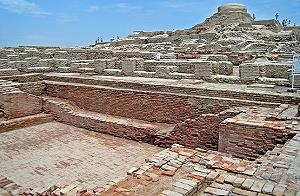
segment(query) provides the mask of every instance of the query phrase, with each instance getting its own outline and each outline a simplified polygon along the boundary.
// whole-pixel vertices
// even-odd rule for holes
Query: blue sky
[[[101,37],[105,40],[118,36],[123,37],[127,36],[131,32],[137,30],[151,31],[158,30],[167,30],[189,28],[204,21],[204,19],[210,16],[216,11],[218,6],[224,3],[235,2],[247,5],[249,14],[255,13],[257,19],[272,19],[277,11],[280,16],[280,20],[287,18],[300,25],[300,0],[238,0],[234,1],[222,0],[123,0],[0,0],[0,47],[6,46],[27,45],[49,45],[72,46],[84,46],[93,43],[97,37]]]

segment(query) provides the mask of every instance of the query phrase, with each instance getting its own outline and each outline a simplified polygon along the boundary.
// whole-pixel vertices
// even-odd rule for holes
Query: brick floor
[[[126,176],[127,170],[134,166],[140,165],[144,163],[144,159],[160,151],[162,149],[153,146],[89,131],[55,122],[44,124],[12,131],[0,134],[0,175],[7,177],[24,187],[40,188],[49,187],[57,183],[61,183],[81,185],[92,188],[96,186],[102,186],[113,180]]]

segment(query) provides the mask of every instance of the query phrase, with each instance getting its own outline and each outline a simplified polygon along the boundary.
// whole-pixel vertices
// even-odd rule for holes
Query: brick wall
[[[219,132],[219,127],[220,123],[224,120],[235,116],[241,112],[237,111],[232,111],[228,110],[217,114],[204,114],[197,118],[193,119],[188,119],[181,123],[178,123],[173,130],[173,131],[166,135],[161,135],[156,137],[155,144],[160,146],[167,147],[175,143],[187,146],[193,148],[197,148],[197,147],[210,150],[218,150]]]
[[[4,121],[0,121],[0,133],[24,127],[32,126],[33,125],[45,123],[53,121],[53,116],[49,114],[36,114],[38,115],[33,115],[10,120]]]
[[[265,77],[272,78],[283,78],[288,79],[290,74],[290,72],[288,70],[292,69],[292,63],[288,64],[289,63],[268,63],[270,64],[265,64],[264,67]]]
[[[195,66],[202,65],[209,63],[211,63],[211,61],[209,62],[204,61],[186,60],[175,60],[177,61],[171,60],[162,60],[160,61],[150,60],[144,62],[145,71],[155,72],[156,71],[158,66],[176,67],[177,68],[173,71],[175,72],[193,74],[195,73]]]
[[[20,83],[16,85],[17,88],[24,92],[35,95],[39,96],[40,95],[44,94],[45,90],[45,87],[44,83],[40,82],[28,82],[26,83]]]
[[[258,64],[250,63],[244,63],[239,66],[239,76],[241,80],[248,80],[252,81],[253,79],[253,81],[260,77],[260,66]]]
[[[228,153],[241,158],[255,159],[260,155],[264,154],[269,150],[273,149],[277,143],[284,143],[288,138],[288,132],[284,126],[275,123],[269,122],[259,123],[261,122],[251,122],[241,121],[233,119],[227,119],[220,125],[219,140],[219,151]]]
[[[74,126],[86,129],[97,132],[113,135],[119,137],[150,143],[154,140],[153,135],[159,130],[157,129],[148,127],[148,128],[144,127],[140,127],[134,126],[128,124],[124,124],[116,122],[109,122],[99,118],[88,115],[82,114],[84,113],[77,112],[63,103],[49,100],[45,100],[44,106],[44,110],[49,113],[53,114],[53,115],[57,121]]]
[[[79,85],[67,83],[50,82],[46,82],[46,92],[49,96],[62,98],[70,101],[82,109],[95,112],[130,118],[143,120],[151,122],[167,123],[172,124],[180,123],[188,119],[194,119],[198,117],[202,114],[216,114],[229,108],[235,106],[245,106],[258,104],[255,102],[248,102],[237,100],[196,96],[192,96],[167,93],[142,91],[119,89],[86,85]]]
[[[180,124],[179,124],[175,127],[173,132],[170,137],[170,140],[180,144],[188,146],[192,148],[200,147],[201,148],[213,150],[217,150],[219,133],[219,125],[222,121],[222,119],[217,115],[202,115],[201,117],[194,119],[189,119]]]
[[[240,111],[225,111],[215,115],[213,114],[204,114],[195,119],[188,119],[174,126],[169,126],[167,129],[162,127],[137,126],[133,124],[127,123],[120,121],[110,120],[84,111],[79,109],[71,104],[60,99],[49,100],[46,97],[44,105],[44,110],[54,116],[57,121],[79,127],[124,138],[151,143],[163,147],[168,147],[175,143],[177,143],[195,148],[198,147],[213,150],[218,150],[219,126],[224,119],[237,115]],[[153,125],[157,125],[155,122]]]
[[[44,76],[44,79],[48,80],[66,82],[71,82],[92,85],[108,86],[112,87],[123,88],[128,88],[141,90],[167,92],[178,93],[192,95],[200,95],[210,97],[220,97],[234,99],[240,99],[241,101],[245,100],[249,100],[259,102],[280,103],[293,104],[297,104],[300,102],[300,98],[294,95],[290,95],[277,93],[267,93],[263,94],[258,92],[257,93],[253,92],[244,91],[236,89],[237,90],[224,90],[226,89],[219,90],[200,88],[194,88],[186,86],[182,87],[178,86],[164,85],[157,85],[159,84],[154,85],[145,83],[141,83],[125,81],[100,80],[98,80],[85,78],[81,78],[56,76]],[[261,103],[252,104],[254,105],[266,107],[273,107],[270,105],[262,105]]]
[[[39,98],[29,94],[19,91],[15,91],[17,92],[12,92],[1,94],[0,95],[0,106],[2,109],[6,118],[10,119],[23,117],[40,113],[42,112],[42,100]]]
[[[217,62],[213,62],[213,75],[232,75],[233,73],[233,64],[231,62],[225,61],[221,61]]]
[[[193,106],[188,96],[178,96],[166,94],[155,93],[113,89],[109,88],[100,88],[95,86],[75,85],[66,85],[60,84],[60,85],[48,83],[47,82],[46,87],[48,95],[51,96],[66,99],[74,103],[82,109],[105,114],[130,118],[143,120],[151,122],[170,123],[168,124],[178,123],[190,118],[195,118],[198,112],[197,108]]]
[[[294,78],[294,87],[299,88],[300,88],[300,75],[295,75]],[[290,77],[290,82],[292,79],[292,77]]]

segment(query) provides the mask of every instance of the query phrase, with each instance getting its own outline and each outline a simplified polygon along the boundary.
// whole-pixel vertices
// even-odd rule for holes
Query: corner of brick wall
[[[3,103],[0,105],[2,105],[2,109],[4,113],[6,118],[11,119],[23,117],[38,114],[42,112],[42,107],[43,103],[42,99],[33,95],[27,93],[21,92],[18,92],[14,93],[8,93],[4,95],[2,95],[3,99],[2,98]]]
[[[97,118],[92,118],[87,115],[81,114],[77,112],[71,108],[66,104],[59,102],[48,100],[44,100],[44,110],[48,113],[52,114],[57,121],[60,122],[81,128],[87,129],[93,131],[108,134],[119,137],[149,143],[153,143],[155,134],[158,130],[151,128],[146,128],[127,125],[110,122],[107,122]]]
[[[273,149],[277,143],[284,143],[288,138],[288,131],[285,126],[283,126],[274,122],[252,122],[240,121],[233,119],[227,119],[220,124],[220,130],[218,150],[221,152],[228,153],[240,158],[254,159],[264,154],[269,150]]]
[[[231,118],[237,115],[239,111],[226,110],[217,114],[203,114],[198,117],[194,119],[188,119],[183,122],[176,125],[173,131],[166,135],[161,135],[157,136],[155,140],[155,144],[164,147],[168,147],[174,143],[177,143],[191,148],[195,148],[199,147],[204,149],[213,150],[218,150],[219,130],[219,126],[221,122],[227,118]]]

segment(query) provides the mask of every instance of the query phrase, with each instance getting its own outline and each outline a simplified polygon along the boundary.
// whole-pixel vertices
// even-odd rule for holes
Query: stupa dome
[[[227,12],[247,12],[247,9],[245,5],[236,3],[227,3],[229,4],[225,4],[221,6],[218,8],[218,12],[222,13]]]

